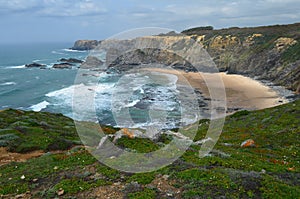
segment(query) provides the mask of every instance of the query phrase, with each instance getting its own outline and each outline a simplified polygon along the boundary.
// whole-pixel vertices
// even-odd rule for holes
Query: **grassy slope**
[[[300,155],[300,129],[299,125],[300,117],[300,100],[292,103],[269,109],[251,112],[241,111],[227,118],[223,132],[211,156],[199,159],[198,154],[199,146],[191,146],[182,157],[169,166],[154,172],[142,174],[130,174],[117,171],[100,164],[90,154],[80,147],[76,147],[58,154],[48,153],[38,158],[29,160],[25,163],[11,163],[0,167],[0,195],[12,196],[30,191],[31,197],[44,198],[51,198],[55,197],[59,189],[63,189],[65,194],[61,197],[69,198],[73,197],[82,198],[92,197],[91,193],[98,187],[111,187],[117,184],[124,185],[122,189],[118,190],[122,195],[128,198],[175,198],[216,198],[223,195],[229,198],[297,198],[300,194]],[[24,152],[37,149],[51,150],[54,145],[56,149],[65,149],[78,144],[78,138],[71,120],[61,115],[45,113],[22,112],[13,110],[0,112],[0,143],[9,146],[12,151]],[[120,147],[125,147],[143,149],[143,145],[147,146],[147,152],[151,149],[157,149],[160,145],[149,140],[136,139],[135,143],[130,138],[122,138],[119,142]],[[169,185],[169,191],[152,184],[162,176],[167,176]],[[195,141],[204,138],[208,124],[208,121],[200,121],[200,126]],[[256,141],[256,147],[250,148],[240,148],[241,142],[250,138]],[[62,144],[55,145],[58,139]],[[20,179],[23,174],[26,179]]]

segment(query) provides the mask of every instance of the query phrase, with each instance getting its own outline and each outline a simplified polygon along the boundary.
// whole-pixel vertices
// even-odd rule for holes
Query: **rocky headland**
[[[195,28],[182,31],[182,34],[162,34],[158,36],[153,36],[150,42],[165,42],[177,40],[181,40],[183,36],[198,42],[206,50],[213,60],[220,71],[225,71],[232,74],[240,74],[273,82],[274,84],[283,86],[293,91],[300,92],[300,23],[295,24],[270,26],[250,28],[239,28],[235,27],[226,29],[214,30],[211,28]],[[183,59],[169,52],[167,53],[152,49],[146,49],[142,50],[137,50],[123,54],[113,53],[120,56],[110,58],[112,67],[120,66],[122,70],[129,66],[139,65],[145,63],[159,63],[177,66],[184,70],[189,71],[190,64]],[[102,43],[95,40],[80,40],[76,41],[72,49],[79,50],[96,48],[97,44]],[[149,41],[149,37],[135,39],[142,43],[144,39]],[[134,41],[123,41],[130,45]],[[112,41],[103,41],[107,43]]]
[[[300,196],[299,131],[300,99],[283,105],[258,111],[240,111],[226,117],[222,133],[213,150],[203,158],[199,158],[199,150],[207,140],[207,134],[211,121],[206,118],[193,124],[198,130],[187,128],[185,137],[176,129],[163,132],[154,138],[140,136],[146,133],[141,130],[103,126],[99,127],[95,123],[83,122],[81,127],[88,127],[98,132],[96,136],[108,137],[119,149],[147,155],[151,157],[153,152],[166,147],[179,136],[190,138],[191,144],[180,158],[165,167],[148,173],[129,173],[109,167],[99,162],[89,151],[99,147],[102,140],[93,139],[94,146],[85,147],[77,133],[73,120],[59,114],[8,109],[0,111],[0,198],[169,198],[284,198],[293,199]],[[186,39],[191,38],[198,41],[214,60],[220,70],[268,80],[299,92],[299,37],[300,23],[291,25],[251,28],[233,28],[214,31],[211,27],[191,29],[184,31]],[[125,70],[129,67],[137,67],[145,63],[158,63],[175,67],[183,66],[182,71],[192,71],[186,60],[172,53],[150,49],[136,50],[124,55],[109,58],[110,67]],[[173,33],[140,40],[141,42],[156,41],[167,45],[169,39],[178,41],[179,36]],[[89,56],[81,67],[101,68],[104,63],[96,57]],[[89,50],[95,48],[96,41],[84,41],[73,46],[77,50]],[[60,59],[61,67],[81,63],[70,59]],[[128,164],[138,161],[147,161],[147,158],[140,160],[131,159],[121,156],[123,163]],[[25,66],[41,68],[46,67],[36,62]],[[194,137],[188,137],[193,130],[197,131]],[[112,156],[107,158],[113,162],[116,157]],[[191,73],[182,72],[189,77]],[[120,55],[119,51],[111,55]],[[88,136],[90,131],[85,131]]]
[[[80,40],[76,41],[73,47],[69,49],[74,50],[79,50],[81,51],[86,50],[90,50],[96,48],[94,47],[98,47],[96,46],[101,43],[101,41],[93,40]]]

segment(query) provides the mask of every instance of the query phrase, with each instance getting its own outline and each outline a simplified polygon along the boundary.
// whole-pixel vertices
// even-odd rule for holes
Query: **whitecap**
[[[5,67],[8,69],[18,69],[25,68],[25,65],[19,65],[17,66],[11,66]]]
[[[46,61],[48,59],[37,59],[32,61],[33,63]]]
[[[79,50],[67,49],[62,49],[63,51],[70,52],[87,52],[85,51]]]
[[[82,120],[87,121],[94,121],[94,117],[93,112],[99,105],[101,110],[105,109],[109,104],[109,96],[105,93],[109,92],[108,90],[113,86],[109,84],[93,85],[76,84],[78,85],[73,85],[62,89],[50,92],[46,95],[48,101],[58,109],[67,109],[69,110],[67,115],[74,119],[82,121]],[[98,94],[94,102],[89,100]]]
[[[6,83],[1,83],[0,86],[4,86],[15,85],[18,83],[14,82],[4,82]]]
[[[143,94],[145,93],[143,89],[144,88],[140,88],[140,93]]]
[[[37,112],[41,111],[41,110],[46,108],[50,103],[46,101],[42,101],[44,102],[41,102],[35,105],[32,105],[29,109],[33,110],[33,111]]]
[[[65,53],[59,52],[54,50],[50,53],[54,54],[67,55]]]
[[[140,100],[135,100],[130,103],[124,106],[126,108],[132,107],[136,105]]]

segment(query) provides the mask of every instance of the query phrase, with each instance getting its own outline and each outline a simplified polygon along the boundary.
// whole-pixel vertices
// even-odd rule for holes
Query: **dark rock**
[[[74,64],[79,63],[83,63],[83,61],[78,59],[73,58],[65,59],[67,58],[63,58],[59,60],[60,62],[69,63],[76,63]]]
[[[95,68],[102,66],[104,64],[101,60],[96,57],[92,56],[88,56],[85,61],[85,62],[82,63],[80,67],[80,68],[84,68],[88,69]]]
[[[136,182],[131,182],[127,184],[126,185],[124,189],[125,194],[126,193],[130,193],[135,192],[142,191],[142,186]]]
[[[61,69],[71,69],[73,65],[69,63],[62,63],[58,64],[54,64],[52,67],[52,68]]]
[[[25,67],[28,68],[44,68],[47,66],[42,64],[36,63],[32,63],[30,64],[26,64]]]
[[[116,68],[121,71],[126,71],[136,67],[137,66],[144,64],[160,64],[170,66],[175,69],[183,70],[189,72],[196,72],[197,70],[188,62],[181,57],[177,55],[174,53],[169,52],[165,50],[158,49],[154,49],[148,48],[150,49],[142,49],[144,50],[139,49],[132,51],[126,53],[121,55],[114,60],[112,60],[108,68],[112,67]],[[110,55],[110,54],[106,56],[114,57],[116,56]]]
[[[98,44],[100,44],[101,41],[93,40],[79,40],[77,41],[76,41],[74,45],[71,49],[74,50],[91,50],[95,48]]]

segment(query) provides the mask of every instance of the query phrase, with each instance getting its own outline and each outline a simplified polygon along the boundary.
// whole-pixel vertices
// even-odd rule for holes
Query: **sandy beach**
[[[206,73],[185,72],[183,71],[167,69],[157,68],[145,69],[157,72],[176,75],[178,78],[178,84],[190,84],[194,88],[200,91],[205,98],[210,98],[210,94],[209,90],[216,90],[221,89],[225,88],[226,96],[227,107],[229,111],[234,110],[241,109],[254,110],[267,108],[286,103],[289,102],[283,96],[279,96],[279,94],[271,88],[256,80],[240,75],[221,73],[212,74]],[[210,84],[208,89],[206,81],[211,81],[216,78],[221,78],[223,85],[219,82]]]

